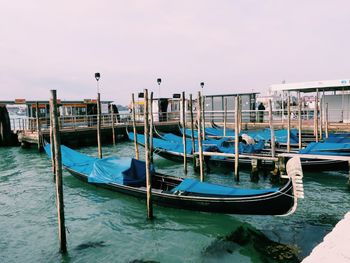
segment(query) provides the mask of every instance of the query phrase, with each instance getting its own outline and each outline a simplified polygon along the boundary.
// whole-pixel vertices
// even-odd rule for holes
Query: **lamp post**
[[[96,72],[98,73],[95,73],[95,78],[97,82],[97,93],[99,93],[99,85],[100,73]]]
[[[101,138],[101,111],[100,98],[99,85],[100,73],[96,72],[98,73],[95,73],[95,78],[97,82],[97,134],[98,152],[98,157],[101,158],[102,158]]]
[[[202,91],[202,108],[201,106],[202,110],[202,123],[200,124],[199,122],[199,125],[203,125],[202,126],[202,137],[204,141],[205,137],[205,104],[204,87],[204,82],[201,82],[200,84]]]
[[[161,78],[157,78],[158,88],[158,99],[160,99],[160,85],[162,81]]]

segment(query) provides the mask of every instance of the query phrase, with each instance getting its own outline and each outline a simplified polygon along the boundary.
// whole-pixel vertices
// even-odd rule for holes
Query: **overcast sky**
[[[101,72],[100,86],[102,99],[110,99],[122,104],[128,104],[132,94],[147,88],[158,96],[157,77],[162,78],[161,96],[167,96],[184,91],[195,94],[200,88],[199,82],[205,82],[204,94],[215,94],[257,91],[266,94],[270,84],[320,80],[350,78],[350,1],[346,0],[269,0],[210,0],[180,0],[172,1],[143,0],[135,1],[69,0],[52,1],[30,0],[16,1],[0,0],[0,100],[20,98],[33,99],[49,99],[49,89],[57,89],[59,99],[75,99],[94,98],[96,94],[95,72]]]

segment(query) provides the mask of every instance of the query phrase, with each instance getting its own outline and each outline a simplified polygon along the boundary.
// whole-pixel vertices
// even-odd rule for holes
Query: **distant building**
[[[350,123],[350,79],[340,79],[338,80],[331,80],[295,83],[289,83],[270,85],[271,92],[275,92],[282,95],[282,100],[286,97],[286,93],[290,93],[294,92],[299,93],[305,95],[301,97],[303,97],[305,105],[311,109],[315,107],[315,97],[317,92],[320,98],[318,103],[320,107],[323,111],[323,116],[325,116],[325,112],[326,104],[328,104],[328,117],[329,121],[334,122],[339,122]],[[311,95],[305,96],[306,93]]]
[[[59,112],[60,116],[76,116],[97,115],[97,103],[96,99],[85,99],[80,101],[65,101],[57,100],[58,104]],[[0,101],[0,105],[1,104],[7,105],[7,108],[17,108],[21,111],[19,115],[24,115],[30,117],[36,117],[36,103],[38,102],[39,118],[49,117],[49,101],[32,101],[28,101],[24,99],[17,99],[13,101]],[[101,113],[108,113],[108,108],[111,102],[112,101],[101,101]]]

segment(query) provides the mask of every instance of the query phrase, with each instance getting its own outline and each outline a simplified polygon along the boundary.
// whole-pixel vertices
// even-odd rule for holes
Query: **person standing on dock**
[[[266,109],[265,108],[262,102],[261,102],[258,107],[259,113],[258,118],[258,122],[261,122],[262,124],[264,117],[264,112],[262,112]]]

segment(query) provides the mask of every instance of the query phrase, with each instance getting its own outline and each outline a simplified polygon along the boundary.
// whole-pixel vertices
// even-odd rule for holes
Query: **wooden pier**
[[[65,127],[60,129],[61,143],[68,146],[80,146],[97,145],[97,126],[90,126],[88,127]],[[32,145],[37,145],[39,140],[39,134],[41,134],[43,140],[49,141],[50,132],[48,128],[42,129],[40,133],[36,130],[22,130],[18,131],[18,139],[23,147],[29,147]],[[177,121],[170,121],[166,122],[157,122],[154,124],[157,130],[164,132],[173,132],[174,130],[178,130],[179,122]],[[115,136],[120,137],[127,138],[127,127],[131,132],[132,128],[132,124],[126,123],[116,123],[113,125]],[[101,128],[101,140],[102,144],[113,143],[113,138],[112,125],[103,125]],[[138,133],[142,133],[144,129],[144,123],[136,123],[136,128]]]

